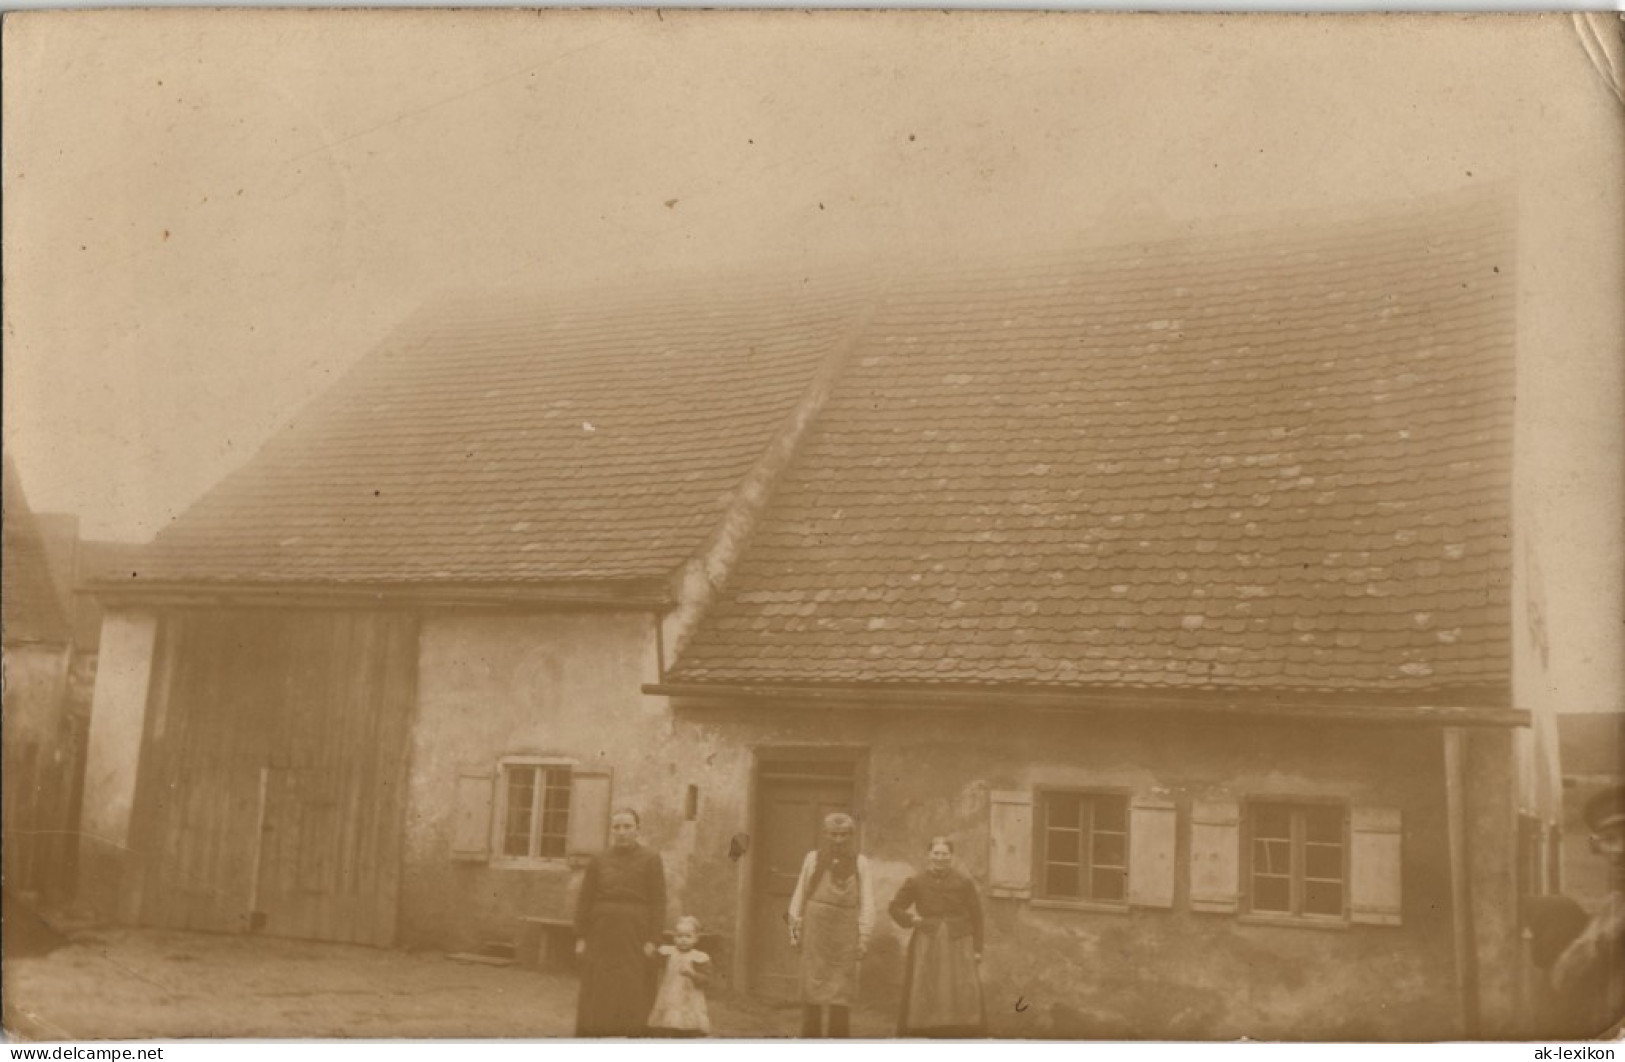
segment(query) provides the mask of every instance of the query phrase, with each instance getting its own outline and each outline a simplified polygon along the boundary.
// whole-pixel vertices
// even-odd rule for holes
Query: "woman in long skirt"
[[[579,895],[576,916],[576,953],[580,960],[581,976],[576,1023],[577,1037],[625,1037],[645,1035],[654,995],[653,957],[665,921],[666,891],[661,857],[638,842],[640,816],[632,809],[618,809],[611,817],[611,847],[588,864]]]
[[[905,882],[888,908],[898,925],[913,929],[908,948],[898,1032],[900,1036],[974,1038],[987,1035],[979,973],[984,937],[982,912],[973,881],[953,867],[954,851],[951,839],[936,836],[928,848],[929,869]]]

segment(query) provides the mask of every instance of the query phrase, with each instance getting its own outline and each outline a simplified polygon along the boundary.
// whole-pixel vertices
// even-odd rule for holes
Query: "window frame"
[[[1293,795],[1261,794],[1248,797],[1241,803],[1241,907],[1237,914],[1241,921],[1258,924],[1341,928],[1351,925],[1353,880],[1352,803],[1342,797],[1308,797]],[[1305,853],[1307,845],[1307,814],[1311,809],[1337,808],[1340,819],[1340,911],[1336,914],[1303,911],[1308,879]],[[1289,910],[1257,909],[1256,904],[1256,812],[1262,806],[1279,806],[1288,809],[1290,823],[1288,880]]]
[[[1033,788],[1033,835],[1031,881],[1028,901],[1032,907],[1122,913],[1129,911],[1132,833],[1133,790],[1125,787],[1094,786],[1039,785]],[[1059,896],[1048,893],[1049,816],[1051,799],[1058,796],[1075,796],[1090,801],[1100,798],[1110,798],[1122,801],[1123,828],[1122,833],[1122,893],[1120,899],[1097,899],[1092,896]],[[1089,862],[1082,861],[1086,854],[1080,848],[1080,881],[1087,876],[1092,890],[1094,829],[1089,829]],[[1092,807],[1089,813],[1092,827],[1093,813]]]
[[[490,847],[490,863],[497,866],[518,867],[555,866],[567,864],[570,858],[570,821],[575,812],[574,778],[578,763],[568,758],[521,754],[504,756],[498,759],[495,775],[496,796],[493,807]],[[531,810],[532,818],[527,855],[514,855],[506,852],[510,806],[510,771],[514,768],[532,768],[540,772]],[[570,796],[565,811],[562,851],[555,855],[542,855],[542,842],[546,811],[546,794],[549,788],[546,771],[564,769],[568,783],[563,787]]]

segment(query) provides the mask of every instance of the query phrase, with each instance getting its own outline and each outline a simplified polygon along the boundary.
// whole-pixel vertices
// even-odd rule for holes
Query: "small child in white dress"
[[[676,921],[673,933],[674,945],[663,945],[657,950],[665,962],[655,1002],[648,1021],[650,1034],[657,1037],[676,1038],[704,1037],[710,1033],[710,1026],[704,988],[710,977],[710,957],[696,948],[700,932],[700,922],[692,916],[683,916]]]

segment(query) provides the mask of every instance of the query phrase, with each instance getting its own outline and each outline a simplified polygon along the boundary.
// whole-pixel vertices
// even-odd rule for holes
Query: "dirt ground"
[[[8,944],[3,973],[4,1026],[8,1039],[46,1041],[185,1039],[359,1038],[363,1039],[536,1038],[571,1035],[577,984],[572,976],[513,967],[470,966],[431,952],[406,952],[268,938],[122,928],[80,928],[16,949]],[[795,1034],[798,1024],[798,1008],[719,993],[710,999],[715,1036],[761,1039]],[[855,1012],[854,1035],[879,1038],[892,1032],[889,1014]],[[5,926],[13,940],[27,927]]]

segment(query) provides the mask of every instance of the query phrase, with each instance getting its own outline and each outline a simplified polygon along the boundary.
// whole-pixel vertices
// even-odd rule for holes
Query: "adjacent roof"
[[[159,535],[140,580],[251,583],[514,583],[667,577],[715,527],[733,491],[802,396],[820,363],[840,341],[866,298],[862,287],[794,279],[742,285],[705,283],[569,295],[544,302],[509,296],[467,298],[429,307],[368,357],[237,472]]]
[[[11,459],[8,454],[3,461],[3,541],[0,545],[0,584],[0,617],[6,644],[31,643],[66,644],[72,635],[71,627],[60,603],[58,590],[48,566],[44,543]]]
[[[87,652],[98,651],[103,615],[102,603],[96,594],[84,591],[97,582],[128,584],[146,576],[146,557],[151,548],[149,544],[81,539],[78,543],[74,576],[74,595],[70,610],[74,629],[74,641],[77,648]]]
[[[860,684],[1371,692],[1420,700],[1441,689],[1507,685],[1509,678],[1510,487],[1514,328],[1507,219],[1480,205],[1303,229],[1136,243],[973,272],[944,270],[896,284],[886,295],[731,577],[667,679],[672,684]]]

